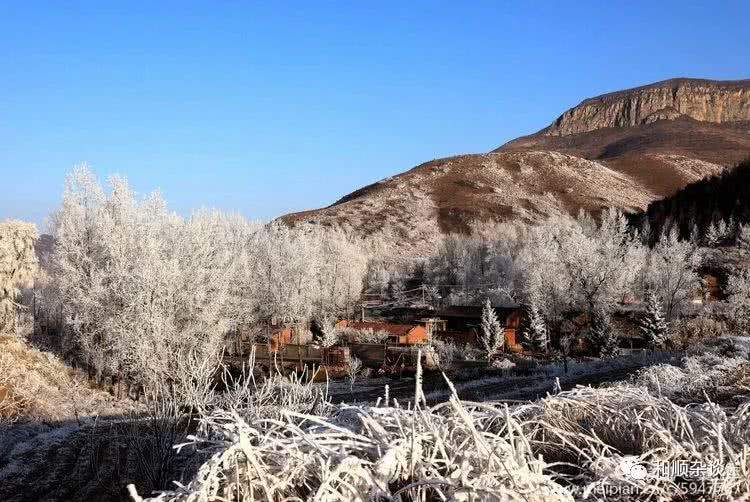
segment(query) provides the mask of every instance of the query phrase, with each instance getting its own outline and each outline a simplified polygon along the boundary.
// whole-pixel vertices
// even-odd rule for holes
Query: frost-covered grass
[[[634,378],[634,384],[647,388],[654,395],[667,397],[674,401],[686,403],[705,400],[707,396],[711,400],[722,402],[733,399],[746,400],[750,395],[750,362],[747,341],[724,338],[693,350],[683,358],[679,365],[661,364],[640,370]]]
[[[578,381],[587,376],[596,378],[612,374],[619,374],[640,368],[670,361],[675,356],[669,352],[640,352],[614,358],[600,359],[569,359],[566,372],[563,362],[557,362],[532,369],[530,375],[506,375],[486,376],[484,369],[469,370],[455,376],[462,381],[454,384],[459,392],[481,391],[484,396],[483,400],[501,399],[522,390],[526,394],[536,393],[543,395],[551,389],[557,378],[563,384],[569,381]],[[444,390],[436,390],[427,394],[428,399],[435,400],[448,397]],[[613,380],[621,379],[621,376],[613,378]]]
[[[57,420],[76,419],[88,416],[115,415],[137,408],[135,404],[124,400],[118,401],[108,394],[91,388],[85,376],[66,365],[57,357],[29,346],[22,338],[14,335],[1,335],[0,340],[0,423],[22,419],[45,420]]]
[[[427,406],[419,383],[411,403],[405,406],[385,397],[373,406],[326,405],[324,413],[307,413],[283,408],[275,417],[264,418],[255,413],[219,410],[204,419],[204,431],[191,442],[209,456],[191,483],[150,499],[154,501],[353,500],[576,500],[588,495],[607,500],[674,500],[688,491],[690,497],[699,498],[699,488],[710,501],[750,496],[750,402],[730,410],[709,401],[682,407],[642,386],[624,383],[604,388],[579,387],[534,402],[513,406],[462,401],[452,384],[449,400],[434,406]],[[697,465],[712,469],[698,488],[678,470],[680,465]],[[632,477],[632,465],[638,465],[642,476]]]

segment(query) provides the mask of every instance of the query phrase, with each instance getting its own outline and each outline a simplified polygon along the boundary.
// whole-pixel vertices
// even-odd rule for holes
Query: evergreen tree
[[[619,338],[616,333],[612,330],[609,313],[603,310],[599,309],[593,313],[591,323],[588,339],[595,353],[600,357],[616,357],[619,353]]]
[[[548,348],[549,340],[548,332],[545,320],[535,303],[531,303],[527,310],[527,319],[523,331],[525,347],[533,352],[546,352]]]
[[[483,306],[481,331],[480,338],[480,342],[487,356],[488,360],[502,347],[504,340],[503,333],[503,329],[488,298]]]
[[[643,338],[650,347],[654,348],[662,345],[666,342],[668,334],[668,326],[660,299],[655,292],[649,291],[646,296],[646,309],[640,321],[640,331]]]

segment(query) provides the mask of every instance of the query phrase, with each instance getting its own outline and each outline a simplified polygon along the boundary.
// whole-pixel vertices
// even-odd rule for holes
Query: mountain
[[[531,222],[558,212],[597,211],[612,205],[633,213],[701,178],[720,173],[727,166],[736,164],[750,154],[750,80],[718,81],[691,79],[674,79],[587,99],[565,112],[549,126],[534,134],[513,140],[488,153],[464,155],[434,160],[355,191],[325,208],[286,215],[280,219],[290,224],[315,223],[340,226],[358,235],[379,237],[394,253],[414,255],[429,253],[439,233],[467,231],[472,222],[517,220]]]

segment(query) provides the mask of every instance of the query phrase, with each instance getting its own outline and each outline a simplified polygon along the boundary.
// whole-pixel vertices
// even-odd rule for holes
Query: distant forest
[[[677,228],[682,238],[688,238],[697,230],[703,236],[712,223],[732,221],[741,224],[750,223],[750,157],[732,169],[728,169],[721,173],[690,184],[670,197],[651,203],[646,211],[632,216],[631,222],[649,230],[652,242],[658,239],[664,229]]]

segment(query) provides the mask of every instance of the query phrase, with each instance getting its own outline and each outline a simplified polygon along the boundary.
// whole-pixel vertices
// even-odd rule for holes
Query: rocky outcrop
[[[629,127],[652,123],[661,120],[672,120],[685,117],[700,121],[719,123],[750,121],[750,80],[730,81],[718,81],[691,79],[673,79],[637,88],[616,92],[585,100],[577,106],[567,111],[540,133],[547,136],[564,136],[613,127]]]
[[[642,210],[651,202],[671,194],[702,177],[719,173],[727,166],[735,164],[750,155],[750,128],[744,121],[750,120],[750,81],[728,82],[674,80],[590,99],[566,113],[548,128],[531,135],[516,139],[487,154],[462,155],[428,162],[405,172],[359,189],[325,208],[286,215],[280,219],[291,225],[310,224],[339,227],[350,233],[373,240],[384,255],[396,258],[427,256],[434,252],[437,235],[469,231],[477,222],[534,222],[559,213],[577,213],[580,209],[596,212],[607,207],[616,207],[630,212]]]

